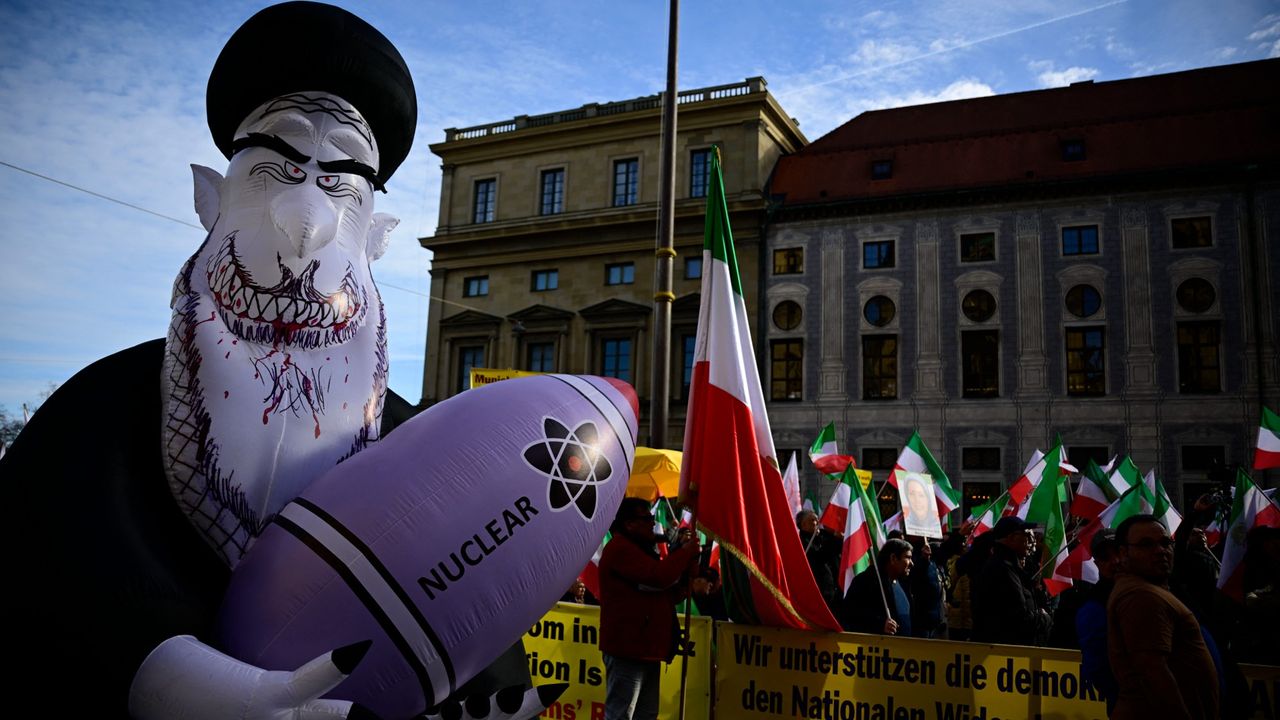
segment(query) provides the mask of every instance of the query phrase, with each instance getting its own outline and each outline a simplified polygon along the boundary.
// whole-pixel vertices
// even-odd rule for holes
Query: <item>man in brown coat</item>
[[[1109,658],[1120,691],[1111,719],[1159,718],[1163,720],[1182,719],[1194,720],[1217,718],[1219,706],[1217,671],[1194,614],[1166,588],[1173,562],[1173,538],[1153,515],[1137,515],[1122,522],[1116,532],[1122,566],[1107,604]]]

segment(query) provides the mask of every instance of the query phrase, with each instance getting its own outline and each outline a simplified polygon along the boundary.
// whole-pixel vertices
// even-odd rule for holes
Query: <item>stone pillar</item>
[[[1043,423],[1047,413],[1047,402],[1049,398],[1048,365],[1045,340],[1043,267],[1039,213],[1036,209],[1018,213],[1015,223],[1016,230],[1017,344],[1018,371],[1016,395],[1018,421],[1017,446],[1020,458],[1029,458],[1041,441]]]
[[[440,339],[440,329],[443,312],[443,302],[428,299],[428,324],[426,329],[421,403],[434,403],[447,397],[448,389],[448,373],[449,359],[448,348],[442,346]],[[444,297],[448,273],[445,269],[429,269],[430,282],[428,288],[428,295],[434,297]]]
[[[929,220],[917,224],[915,230],[917,311],[915,377],[914,397],[919,400],[941,400],[944,395],[942,384],[942,364],[940,329],[940,291],[938,229],[935,221]]]
[[[820,383],[818,397],[819,401],[846,402],[845,382],[846,370],[844,359],[844,348],[846,333],[843,312],[846,290],[844,278],[844,237],[838,229],[826,229],[821,232],[821,258],[822,270],[821,281],[822,303]]]
[[[1161,431],[1159,388],[1156,379],[1156,356],[1153,349],[1153,337],[1149,235],[1145,210],[1139,205],[1127,205],[1121,208],[1121,235],[1126,333],[1125,342],[1126,383],[1123,393],[1125,406],[1128,453],[1141,468],[1160,463]]]
[[[452,196],[455,176],[456,165],[444,162],[441,166],[442,173],[440,197],[440,205],[438,213],[437,234],[442,231],[447,232],[451,225]]]

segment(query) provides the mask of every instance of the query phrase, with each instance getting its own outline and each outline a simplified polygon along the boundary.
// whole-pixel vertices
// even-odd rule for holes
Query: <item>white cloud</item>
[[[1097,76],[1099,71],[1095,68],[1089,68],[1074,66],[1061,71],[1049,70],[1040,73],[1037,78],[1042,87],[1060,87],[1069,85],[1073,83],[1091,79]]]
[[[856,53],[851,56],[851,60],[859,64],[877,66],[899,64],[915,56],[919,53],[917,48],[911,45],[892,41],[883,41],[867,40],[861,43]]]
[[[1211,53],[1211,55],[1215,60],[1222,61],[1228,61],[1239,54],[1239,48],[1230,46],[1216,48]]]

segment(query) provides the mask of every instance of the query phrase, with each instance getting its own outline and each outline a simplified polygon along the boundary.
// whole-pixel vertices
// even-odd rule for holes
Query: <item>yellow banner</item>
[[[872,475],[871,471],[858,468],[853,469],[857,477],[865,490],[874,493],[874,490],[871,490],[872,479]]]
[[[498,382],[504,380],[520,377],[544,374],[536,372],[506,369],[471,368],[468,387],[473,388]]]
[[[1016,718],[1106,719],[1106,707],[1094,688],[1079,677],[1080,653],[1072,651],[874,636],[848,633],[814,633],[717,623],[717,679],[715,713],[717,718],[810,718],[826,720],[867,719],[989,720]]]
[[[559,720],[603,720],[605,695],[604,666],[598,646],[599,630],[599,607],[564,603],[558,604],[524,635],[525,650],[534,685],[568,683],[569,687],[555,704],[542,713],[541,717]],[[689,647],[685,718],[709,718],[712,669],[712,622],[709,617],[691,617],[690,632],[693,644]],[[659,720],[676,720],[679,716],[679,700],[681,657],[677,656],[673,662],[662,666]]]

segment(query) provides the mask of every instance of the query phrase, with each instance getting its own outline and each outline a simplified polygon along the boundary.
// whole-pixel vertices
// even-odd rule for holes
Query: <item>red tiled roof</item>
[[[863,113],[796,153],[779,160],[770,186],[772,194],[785,196],[784,205],[807,204],[1102,177],[1258,162],[1280,163],[1280,60],[1275,59],[1154,76],[867,112]],[[1063,141],[1084,140],[1085,160],[1063,161]],[[891,179],[871,180],[872,162],[892,161]]]

